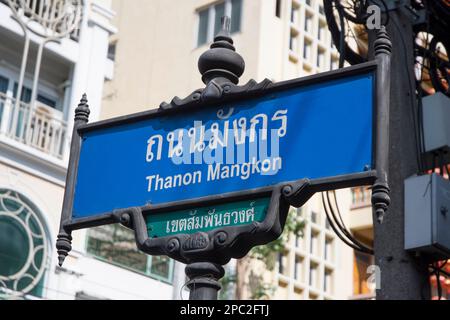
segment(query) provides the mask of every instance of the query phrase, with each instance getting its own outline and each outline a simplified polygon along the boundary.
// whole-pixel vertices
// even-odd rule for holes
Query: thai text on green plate
[[[207,231],[222,227],[243,225],[250,224],[254,222],[262,222],[265,218],[270,200],[269,198],[263,198],[220,205],[200,208],[191,210],[183,210],[175,212],[152,215],[148,215],[146,218],[148,233],[150,237],[157,237],[168,236],[181,233],[190,234],[201,231]]]

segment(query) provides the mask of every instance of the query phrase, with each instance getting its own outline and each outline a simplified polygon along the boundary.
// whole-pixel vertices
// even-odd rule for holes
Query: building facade
[[[197,66],[199,56],[206,51],[220,28],[220,18],[224,15],[231,16],[231,30],[236,49],[245,59],[246,70],[239,83],[244,84],[252,78],[259,82],[267,78],[273,81],[281,81],[331,70],[338,68],[338,53],[332,42],[326,23],[322,0],[193,0],[173,1],[155,0],[151,1],[135,0],[135,5],[130,5],[124,0],[113,0],[113,8],[117,15],[114,21],[119,31],[111,37],[109,53],[115,62],[114,80],[106,82],[101,117],[105,119],[156,108],[164,101],[170,101],[174,96],[185,97],[198,88],[204,87]],[[359,299],[372,297],[371,289],[367,285],[367,268],[371,263],[370,257],[360,256],[341,242],[327,224],[320,195],[316,195],[302,208],[296,212],[305,222],[303,237],[290,237],[283,254],[278,257],[276,265],[272,272],[258,261],[251,260],[244,273],[239,274],[245,281],[239,283],[239,298],[247,299],[253,297],[250,272],[257,272],[268,283],[275,287],[270,293],[271,299]],[[346,226],[370,245],[372,218],[371,209],[356,199],[357,190],[339,190],[337,196]],[[176,293],[185,281],[182,265],[174,264],[178,272],[173,272],[180,283],[174,283]],[[230,273],[238,267],[235,260],[229,267]],[[231,294],[224,298],[236,297]]]
[[[75,0],[71,1],[33,0],[26,1],[0,0],[0,299],[127,299],[172,298],[172,287],[166,281],[156,280],[106,262],[99,253],[109,250],[114,241],[119,248],[123,237],[120,231],[91,236],[86,231],[74,232],[73,251],[62,268],[57,267],[57,256],[55,246],[59,225],[72,129],[74,111],[83,93],[87,93],[91,112],[90,121],[100,120],[105,80],[111,80],[113,76],[114,62],[108,58],[109,40],[117,31],[112,22],[114,15],[110,0]],[[143,269],[154,267],[153,273],[161,274],[165,272],[156,261],[143,261],[140,257],[133,263]],[[129,250],[125,244],[122,250]]]

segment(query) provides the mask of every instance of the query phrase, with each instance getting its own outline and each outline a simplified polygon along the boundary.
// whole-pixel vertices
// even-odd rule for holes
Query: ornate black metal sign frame
[[[268,80],[258,83],[252,80],[242,86],[237,86],[238,78],[243,72],[243,60],[234,50],[233,43],[225,27],[216,38],[211,50],[205,53],[200,59],[199,65],[206,87],[193,93],[185,99],[174,98],[171,103],[162,103],[159,109],[87,125],[89,112],[85,95],[76,110],[75,119],[60,231],[57,243],[60,265],[71,249],[71,231],[108,224],[119,223],[135,231],[137,245],[140,250],[151,255],[165,255],[187,264],[208,262],[217,265],[224,265],[232,258],[243,258],[252,247],[273,241],[281,235],[290,206],[300,207],[313,195],[318,192],[362,185],[373,185],[372,201],[377,216],[380,222],[389,204],[389,189],[387,181],[387,173],[389,137],[389,108],[390,68],[390,42],[384,29],[380,30],[375,45],[376,57],[374,61],[343,69],[284,82],[274,83]],[[306,179],[279,184],[275,186],[161,205],[126,208],[91,218],[72,219],[75,186],[83,134],[90,131],[163,115],[169,115],[210,106],[217,102],[226,103],[256,97],[265,94],[295,87],[318,83],[371,72],[375,75],[373,100],[374,112],[373,152],[375,169],[362,173],[315,180]],[[149,238],[144,217],[146,215],[257,198],[270,197],[270,204],[264,221],[246,225],[225,227],[210,231],[191,234],[180,234],[159,238]],[[217,273],[217,278],[221,277],[220,269]],[[190,271],[193,275],[199,270]]]

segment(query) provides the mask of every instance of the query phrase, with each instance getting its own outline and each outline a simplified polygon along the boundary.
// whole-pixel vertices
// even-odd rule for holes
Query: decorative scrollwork
[[[214,242],[216,246],[223,246],[226,242],[228,238],[228,237],[227,233],[222,231],[217,233],[214,238]]]
[[[183,99],[176,97],[169,103],[164,102],[160,104],[160,109],[164,110],[182,107],[185,108],[190,107],[216,99],[228,98],[232,97],[233,98],[241,96],[250,93],[254,93],[261,92],[269,88],[273,84],[271,80],[266,79],[259,83],[254,80],[251,80],[246,84],[242,86],[235,85],[231,83],[226,83],[220,86],[212,80],[205,89],[200,89],[195,91],[189,96]]]
[[[167,244],[167,251],[172,254],[179,251],[180,249],[180,243],[178,239],[177,238],[173,238],[169,240]]]
[[[8,4],[13,12],[14,17],[25,27],[34,33],[45,38],[60,39],[65,37],[73,32],[79,27],[81,18],[83,5],[81,0],[44,0],[38,1],[12,0],[8,0]]]

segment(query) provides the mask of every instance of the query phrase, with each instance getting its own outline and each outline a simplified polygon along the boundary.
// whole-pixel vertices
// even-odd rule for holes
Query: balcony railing
[[[357,209],[361,208],[370,207],[371,205],[371,189],[368,187],[357,187],[351,189],[352,197],[352,202],[351,209]]]
[[[14,8],[19,11],[24,10],[24,8],[20,8],[22,4],[29,8],[32,8],[32,10],[36,15],[41,16],[46,20],[50,20],[55,19],[57,14],[64,8],[62,3],[58,3],[57,1],[54,1],[47,3],[42,2],[42,7],[40,0],[27,0],[22,3],[18,2],[13,2]],[[80,38],[80,22],[78,25],[68,36],[72,41],[78,42]],[[63,32],[62,28],[65,27],[65,23],[59,23],[55,31],[59,32]],[[8,0],[0,0],[0,2],[8,6],[9,6]],[[25,12],[25,16],[29,18],[30,16],[30,11]],[[82,11],[80,14],[81,16],[79,20],[82,21],[83,17]],[[52,12],[54,16],[49,16]],[[53,8],[50,7],[53,6]]]
[[[12,98],[0,92],[0,135],[6,137],[23,144],[29,146],[55,158],[62,159],[64,154],[65,142],[67,138],[67,126],[66,122],[62,120],[62,113],[37,101],[37,103],[32,110],[30,104],[19,102]]]

